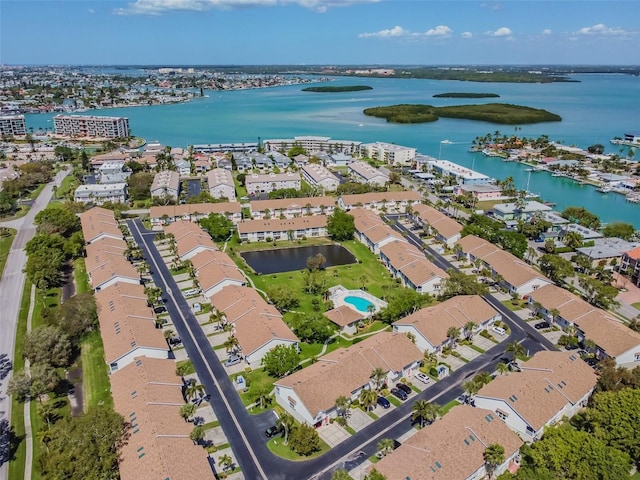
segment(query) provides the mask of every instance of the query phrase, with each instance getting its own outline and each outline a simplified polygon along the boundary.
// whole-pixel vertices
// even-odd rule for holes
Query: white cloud
[[[487,35],[492,36],[500,37],[504,37],[511,36],[513,32],[512,31],[512,30],[507,27],[501,27],[494,31],[491,31],[487,32]]]
[[[549,35],[553,32],[549,29],[545,29],[540,32],[544,35]]]
[[[450,36],[453,32],[453,30],[448,27],[449,26],[440,25],[428,30],[423,34],[428,37],[437,36]]]
[[[173,11],[203,11],[215,9],[230,9],[248,7],[266,7],[290,5],[299,5],[320,12],[324,12],[331,8],[336,7],[347,6],[359,3],[374,3],[381,0],[135,0],[127,5],[127,7],[115,9],[114,13],[120,15],[158,15]]]
[[[502,7],[500,3],[499,2],[495,2],[493,3],[482,3],[480,6],[483,8],[488,8],[494,11],[498,11],[501,10]]]
[[[373,37],[380,38],[388,38],[408,36],[412,34],[400,26],[396,26],[391,29],[387,29],[376,32],[366,33],[362,33],[357,36],[360,38],[369,38]]]
[[[89,8],[88,11],[88,13],[93,14],[97,13],[96,12],[93,8]]]
[[[622,36],[626,35],[630,33],[619,27],[608,27],[603,24],[598,24],[588,27],[583,27],[575,33],[582,35],[599,35],[618,36]]]
[[[461,34],[461,37],[466,39],[470,38],[474,37],[473,36],[472,32],[470,32],[466,31]]]

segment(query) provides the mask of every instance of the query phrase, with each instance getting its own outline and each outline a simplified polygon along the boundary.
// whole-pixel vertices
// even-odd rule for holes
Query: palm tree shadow
[[[25,438],[25,435],[16,435],[13,427],[9,425],[9,421],[3,418],[0,422],[0,465],[2,465],[6,462],[14,460],[17,450],[22,442]]]

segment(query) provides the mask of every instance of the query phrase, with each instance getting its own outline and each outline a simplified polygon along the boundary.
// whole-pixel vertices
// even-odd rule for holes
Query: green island
[[[447,92],[449,93],[434,94],[432,98],[499,98],[500,95],[492,93],[479,93],[451,92]]]
[[[372,90],[373,88],[369,86],[363,85],[350,85],[345,86],[320,86],[303,88],[302,91],[307,92],[319,92],[323,93],[348,92],[368,90]]]
[[[437,121],[440,117],[455,118],[483,121],[499,124],[515,125],[520,124],[530,124],[563,120],[560,116],[542,109],[535,109],[530,107],[508,104],[492,103],[483,105],[467,105],[440,107],[436,107],[429,105],[413,104],[403,104],[370,108],[363,110],[365,115],[384,118],[391,123],[423,123]]]

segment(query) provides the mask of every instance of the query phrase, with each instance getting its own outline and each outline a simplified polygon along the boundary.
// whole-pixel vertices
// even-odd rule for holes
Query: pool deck
[[[373,313],[376,313],[387,306],[388,303],[362,290],[351,290],[347,289],[341,285],[336,286],[331,288],[331,292],[329,298],[332,302],[335,308],[342,306],[346,306],[360,313],[367,313],[359,310],[352,304],[345,302],[344,298],[351,296],[362,298],[370,302],[374,305],[375,309]]]

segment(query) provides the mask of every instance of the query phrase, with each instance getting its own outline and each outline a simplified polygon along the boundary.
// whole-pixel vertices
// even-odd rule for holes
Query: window
[[[496,415],[497,413],[498,417],[504,421],[508,418],[508,414],[500,410],[496,410]]]

